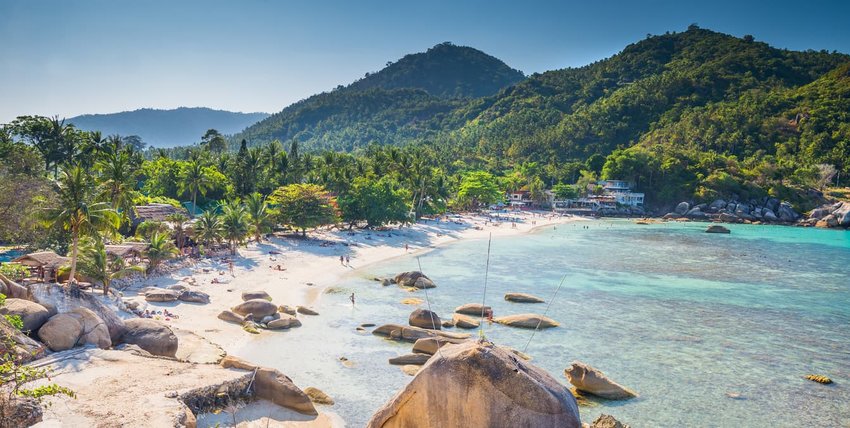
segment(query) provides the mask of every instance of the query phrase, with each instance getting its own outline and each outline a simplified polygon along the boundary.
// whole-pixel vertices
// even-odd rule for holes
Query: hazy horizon
[[[685,30],[689,24],[738,36],[749,34],[778,48],[850,52],[850,30],[842,21],[850,12],[850,3],[820,2],[828,8],[810,8],[805,14],[787,13],[798,8],[798,2],[780,1],[769,6],[728,1],[691,5],[665,0],[648,1],[641,4],[623,1],[573,5],[542,1],[519,8],[508,2],[431,2],[427,4],[399,4],[380,1],[325,3],[249,1],[236,3],[188,1],[176,4],[160,1],[137,3],[97,0],[75,3],[52,0],[24,2],[0,0],[0,36],[6,43],[0,45],[0,90],[8,101],[0,105],[0,124],[26,114],[70,116],[113,113],[148,108],[206,107],[219,110],[274,113],[297,101],[358,79],[407,54],[421,52],[445,40],[479,49],[528,74],[585,65],[612,55],[649,34]]]

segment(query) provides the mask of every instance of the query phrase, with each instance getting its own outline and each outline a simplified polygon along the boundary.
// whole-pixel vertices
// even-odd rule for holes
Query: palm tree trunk
[[[192,216],[195,217],[196,215],[196,202],[197,190],[193,190],[192,195]]]
[[[70,275],[69,279],[69,283],[73,283],[75,277],[78,252],[79,234],[78,230],[74,230],[73,233],[72,244],[71,267]]]
[[[109,291],[110,281],[107,277],[103,281],[103,295],[106,296],[107,296]]]

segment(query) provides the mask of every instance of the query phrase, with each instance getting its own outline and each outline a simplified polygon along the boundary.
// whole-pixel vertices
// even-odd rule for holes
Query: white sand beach
[[[222,257],[203,259],[193,266],[182,268],[166,275],[153,276],[124,291],[125,299],[139,301],[141,310],[167,310],[177,315],[177,318],[159,317],[173,327],[193,332],[219,345],[229,353],[238,355],[240,344],[252,338],[238,325],[225,322],[217,318],[218,314],[242,302],[241,292],[261,290],[266,291],[277,305],[310,306],[319,299],[324,289],[337,283],[342,278],[368,265],[408,254],[424,253],[438,246],[464,239],[485,239],[491,234],[495,237],[527,233],[538,228],[587,219],[573,216],[551,216],[547,213],[521,212],[501,215],[508,221],[493,224],[487,217],[475,215],[456,215],[445,217],[441,220],[424,220],[410,226],[379,231],[367,230],[311,231],[305,239],[289,237],[276,237],[240,248],[234,259],[233,276],[229,271],[229,264],[221,261]],[[166,287],[181,284],[210,295],[210,304],[179,302],[145,302],[142,290],[149,286]],[[350,258],[350,264],[340,263],[340,256]],[[284,271],[273,269],[279,265]]]

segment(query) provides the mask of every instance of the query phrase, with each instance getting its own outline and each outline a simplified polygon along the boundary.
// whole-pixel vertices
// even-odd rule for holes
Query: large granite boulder
[[[194,303],[199,303],[206,304],[210,303],[210,296],[206,293],[198,291],[187,290],[182,292],[181,292],[178,298],[180,301]]]
[[[169,302],[176,301],[180,297],[181,291],[165,289],[152,288],[145,292],[144,296],[146,301],[151,302]]]
[[[78,318],[66,313],[54,315],[38,330],[39,339],[53,351],[61,351],[70,349],[77,345],[79,339],[83,328]]]
[[[544,371],[487,342],[469,341],[461,344],[445,346],[427,362],[409,384],[375,413],[367,424],[367,428],[416,427],[546,427],[579,428],[581,424],[577,405],[574,397],[566,388]]]
[[[94,345],[102,349],[108,349],[112,344],[111,338],[106,323],[93,311],[87,308],[81,307],[72,310],[68,315],[76,318],[82,327],[82,330],[77,342],[81,345]]]
[[[7,298],[11,298],[24,299],[29,300],[30,296],[30,291],[25,287],[11,280],[4,275],[0,273],[0,293],[4,294]]]
[[[559,323],[553,319],[537,314],[517,314],[494,318],[494,321],[501,324],[513,327],[535,329],[540,328],[540,329],[557,327]]]
[[[423,365],[428,361],[432,354],[418,353],[413,353],[400,356],[389,358],[388,362],[392,365]]]
[[[7,428],[30,427],[42,422],[43,418],[43,409],[38,399],[22,396],[15,396],[13,393],[12,396],[0,398],[0,415],[2,415],[2,419],[0,419],[0,428]]]
[[[163,323],[156,320],[144,318],[128,319],[125,323],[127,330],[122,339],[123,343],[133,344],[154,355],[160,356],[175,357],[178,347],[178,338],[168,326]]]
[[[779,221],[779,219],[774,212],[770,209],[769,208],[765,208],[762,213],[762,219],[765,221],[771,222],[775,222]]]
[[[273,330],[287,329],[302,326],[301,321],[295,317],[287,314],[279,314],[279,318],[273,320],[267,323],[266,324],[266,328]]]
[[[687,202],[681,202],[675,207],[674,212],[679,215],[684,215],[688,212],[690,208],[690,204]]]
[[[240,324],[240,325],[245,322],[245,318],[241,315],[240,315],[228,310],[220,312],[217,318],[219,319],[228,322]]]
[[[505,300],[508,301],[520,303],[542,303],[546,302],[541,298],[527,293],[506,293],[504,297]]]
[[[431,338],[424,338],[417,340],[414,344],[412,349],[414,353],[420,353],[432,355],[437,353],[438,349],[447,344],[456,344],[464,342],[466,339],[454,339],[442,337],[435,337]]]
[[[492,310],[490,306],[486,306],[479,303],[469,303],[460,306],[456,308],[454,312],[457,313],[482,317],[482,313]]]
[[[400,286],[407,287],[412,287],[420,289],[431,288],[436,287],[432,280],[421,272],[417,271],[412,271],[408,272],[404,272],[399,274],[394,277],[394,282]]]
[[[850,202],[843,202],[832,214],[836,219],[839,225],[847,227],[850,226]]]
[[[777,214],[780,219],[785,222],[791,222],[795,221],[799,218],[799,214],[795,211],[793,209],[790,204],[786,203],[787,202],[782,202],[779,207]]]
[[[0,306],[0,315],[6,315],[19,316],[23,322],[23,330],[29,332],[36,332],[48,319],[50,314],[47,308],[37,303],[28,300],[15,298],[8,298],[3,306]]]
[[[260,290],[256,291],[247,291],[243,292],[241,296],[243,301],[259,299],[270,301],[272,300],[271,296],[267,292]]]
[[[244,370],[256,370],[254,387],[256,397],[270,401],[280,406],[288,408],[307,415],[317,415],[318,413],[310,399],[304,392],[293,383],[291,379],[277,370],[258,366],[233,356],[225,356],[219,364],[225,368],[234,368]]]
[[[712,211],[718,211],[721,209],[725,208],[727,204],[723,199],[718,199],[714,201],[709,205],[709,209]]]
[[[578,391],[598,396],[599,397],[612,400],[621,400],[636,397],[636,393],[610,379],[597,369],[581,362],[575,361],[569,367],[565,369],[565,375],[569,381]]]
[[[123,320],[109,307],[105,305],[96,297],[72,287],[67,289],[55,284],[31,284],[30,288],[34,300],[49,310],[54,309],[58,313],[67,313],[78,307],[86,308],[94,312],[106,325],[113,345],[118,344],[120,338],[126,329]]]
[[[278,309],[276,305],[264,299],[253,299],[244,302],[232,308],[232,311],[240,315],[245,316],[249,314],[253,314],[254,319],[261,319],[266,316],[272,315],[277,313]]]
[[[438,315],[430,310],[422,309],[416,309],[409,315],[409,324],[412,326],[429,329],[437,330],[441,330],[442,321]]]
[[[383,336],[395,340],[405,341],[413,343],[422,338],[435,337],[444,337],[452,339],[466,339],[470,337],[470,334],[462,333],[456,333],[438,330],[427,329],[411,326],[406,326],[394,324],[387,324],[375,328],[372,332],[373,335]]]
[[[452,319],[454,326],[459,328],[466,329],[474,329],[479,327],[480,323],[478,319],[470,316],[457,313],[454,313]]]
[[[41,357],[45,354],[46,349],[44,345],[32,339],[9,323],[5,317],[0,316],[0,337],[8,337],[10,341],[0,340],[0,354],[4,355],[9,353],[23,362],[28,362]]]

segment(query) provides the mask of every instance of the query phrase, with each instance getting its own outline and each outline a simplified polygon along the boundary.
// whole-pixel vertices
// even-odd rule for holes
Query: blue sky
[[[690,23],[739,36],[750,34],[775,46],[797,50],[824,49],[850,53],[850,1],[671,1],[663,0],[629,1],[598,0],[590,1],[382,1],[372,0],[324,1],[242,0],[238,1],[0,0],[0,124],[24,114],[71,116],[86,113],[104,113],[147,107],[205,106],[229,110],[276,112],[292,102],[352,81],[409,53],[418,52],[444,41],[475,47],[495,56],[527,74],[589,63],[615,54],[627,44],[664,31],[683,31]]]

